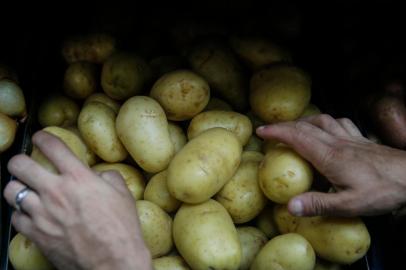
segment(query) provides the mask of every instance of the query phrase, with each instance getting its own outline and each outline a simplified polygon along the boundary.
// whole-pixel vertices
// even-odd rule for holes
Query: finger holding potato
[[[38,121],[42,127],[55,126],[67,127],[76,124],[80,109],[78,105],[72,100],[64,96],[53,96],[46,99],[40,104],[38,112]]]
[[[65,94],[72,98],[79,99],[84,99],[86,98],[96,91],[97,85],[97,78],[96,67],[94,64],[87,62],[76,62],[69,65],[65,72],[64,77],[64,82],[63,82]]]
[[[15,137],[17,129],[17,123],[15,120],[0,112],[0,154],[4,152],[10,148],[15,139]]]
[[[21,88],[13,81],[6,79],[2,79],[4,80],[0,80],[0,112],[7,115],[11,117],[24,117],[26,114],[26,104],[23,92]]]

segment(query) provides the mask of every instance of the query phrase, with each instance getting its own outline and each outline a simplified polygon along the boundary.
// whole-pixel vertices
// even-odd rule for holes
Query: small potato
[[[164,211],[159,207],[153,203],[148,201],[141,200],[136,202],[136,206],[142,232],[143,238],[151,254],[152,258],[157,258],[162,256],[170,252],[173,246],[172,231],[172,220],[170,216]]]
[[[200,204],[183,204],[176,214],[173,226],[173,235],[176,247],[191,268],[195,270],[220,269],[229,270],[238,269],[241,263],[242,251],[240,241],[235,227],[229,215],[222,205],[212,199]]]
[[[238,227],[237,230],[239,237],[242,249],[242,258],[239,270],[247,270],[249,269],[257,254],[261,249],[268,241],[268,239],[264,233],[258,229],[254,227],[244,226],[246,227]]]
[[[309,104],[305,109],[301,116],[299,117],[305,117],[315,115],[321,114],[321,112],[319,108],[315,105],[313,104]]]
[[[142,200],[145,188],[145,181],[143,176],[140,171],[133,167],[129,165],[121,163],[100,163],[92,167],[92,169],[98,172],[112,171],[116,171],[121,175],[125,182],[128,188],[135,200]]]
[[[276,224],[275,223],[273,212],[274,211],[272,207],[268,206],[266,206],[257,218],[256,223],[256,227],[258,227],[261,231],[265,233],[266,236],[270,239],[271,239],[279,234],[279,232]]]
[[[69,98],[62,96],[54,96],[45,100],[40,104],[38,112],[38,121],[42,127],[55,126],[67,127],[76,124],[79,113],[79,107],[74,101]]]
[[[69,65],[65,72],[64,79],[64,88],[65,94],[72,98],[79,99],[84,99],[96,91],[98,78],[97,79],[96,67],[94,64],[86,62],[76,62]]]
[[[36,245],[24,236],[19,233],[14,236],[10,243],[8,251],[9,251],[9,259],[11,264],[15,270],[30,270],[34,269],[43,270],[51,270],[55,268],[52,265],[41,252]]]
[[[13,143],[14,142],[17,129],[17,124],[15,120],[0,112],[0,154],[4,152],[10,148]]]
[[[242,114],[236,112],[228,111],[207,111],[199,114],[194,117],[190,123],[187,132],[189,141],[200,134],[204,131],[212,128],[217,127],[223,128],[233,132],[237,136],[243,146],[246,144],[252,134],[252,125],[248,117]]]
[[[226,111],[233,111],[232,107],[229,104],[222,100],[218,98],[214,98],[212,97],[209,101],[207,105],[204,110],[205,111],[217,110]]]
[[[316,264],[314,270],[342,270],[342,267],[338,264],[333,263],[325,261],[318,259],[316,259]]]
[[[153,173],[159,172],[167,168],[175,152],[175,148],[171,140],[168,128],[168,122],[161,106],[152,98],[144,96],[138,96],[128,99],[122,106],[116,120],[116,128],[118,136],[132,157],[143,170]]]
[[[300,235],[295,233],[289,233],[283,235],[277,236],[269,241],[260,251],[254,261],[250,270],[314,270],[316,256],[312,247],[306,239]]]
[[[298,225],[299,221],[298,218],[290,214],[288,210],[286,205],[275,205],[272,212],[270,213],[270,217],[272,217],[275,223],[277,228],[281,234],[285,234],[291,232],[296,232],[297,230]]]
[[[144,60],[132,54],[120,53],[116,53],[109,57],[102,67],[101,84],[105,93],[112,98],[118,100],[124,100],[136,95],[141,92],[148,76],[147,65]]]
[[[234,174],[238,168],[241,157],[242,147],[234,133],[222,128],[212,128],[202,133],[198,136],[190,141],[175,155],[168,168],[167,184],[169,192],[176,198],[181,201],[189,203],[201,203],[206,201],[219,191],[224,185]]]
[[[95,165],[97,163],[98,159],[96,155],[85,142],[82,137],[79,130],[76,126],[70,126],[66,128],[66,129],[72,132],[78,136],[86,149],[86,160],[88,165],[91,166]]]
[[[151,97],[158,101],[165,111],[168,119],[175,121],[181,121],[190,119],[202,111],[206,106],[210,98],[210,88],[207,82],[199,75],[187,70],[177,70],[164,75],[158,80],[154,84],[150,93]]]
[[[23,92],[21,88],[14,82],[10,80],[2,79],[4,80],[0,80],[0,112],[7,115],[11,117],[24,117],[26,114],[26,104]]]
[[[176,210],[181,206],[181,202],[172,196],[169,192],[167,186],[167,171],[165,170],[153,176],[149,181],[145,189],[144,196],[145,200],[153,202],[164,210],[169,213]]]
[[[175,123],[169,122],[168,124],[168,128],[170,136],[170,138],[174,146],[175,153],[179,152],[187,142],[187,140],[186,136],[181,128],[177,125]]]
[[[254,114],[267,123],[273,123],[285,121],[291,121],[296,119],[301,116],[303,112],[309,103],[311,95],[311,82],[309,78],[303,71],[296,67],[285,65],[277,65],[260,71],[254,74],[251,80],[250,89],[250,104]]]
[[[155,259],[152,261],[154,270],[190,270],[189,266],[186,263],[182,257],[178,256],[166,256]]]
[[[258,177],[260,186],[265,195],[271,200],[277,203],[283,204],[287,202],[293,197],[309,190],[313,180],[313,174],[312,169],[308,162],[301,157],[289,147],[283,146],[277,146],[267,152],[259,168]]]
[[[264,155],[262,153],[254,151],[243,151],[241,159],[241,162],[253,161],[257,162],[261,162],[264,157]]]
[[[94,93],[87,98],[84,103],[84,106],[91,102],[100,102],[106,105],[112,109],[116,114],[118,113],[120,108],[120,104],[116,101],[105,94],[103,93]]]
[[[81,61],[87,61],[93,63],[102,63],[115,51],[116,43],[115,39],[109,35],[103,34],[91,34],[93,35],[82,36],[70,38],[64,42],[62,50],[62,54],[64,58],[67,63],[71,63]]]
[[[238,224],[250,221],[258,215],[266,205],[267,201],[260,188],[258,182],[258,162],[249,161],[247,162],[242,162],[234,175],[223,187],[216,195],[214,198],[224,206],[232,218],[234,222]]]
[[[262,148],[263,141],[260,138],[254,134],[252,135],[251,135],[247,143],[244,147],[244,151],[254,151],[261,152]]]
[[[127,156],[127,152],[118,137],[115,127],[115,121],[116,115],[113,110],[103,103],[97,102],[91,102],[82,108],[78,120],[78,127],[83,138],[86,143],[91,149],[95,153],[102,159],[107,162],[111,162],[111,163],[123,161]]]

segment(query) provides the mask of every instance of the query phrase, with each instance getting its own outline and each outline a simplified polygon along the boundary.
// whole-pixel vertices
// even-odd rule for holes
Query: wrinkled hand
[[[16,194],[26,186],[32,189],[22,203],[23,212],[14,211],[12,218],[12,223],[16,230],[24,234],[35,243],[55,266],[60,269],[151,269],[150,255],[142,239],[141,233],[134,201],[123,180],[117,172],[108,172],[98,175],[79,161],[67,147],[57,138],[41,130],[33,136],[33,142],[58,169],[61,175],[56,175],[47,171],[26,155],[19,155],[12,158],[8,165],[9,172],[20,180],[8,183],[4,193],[5,197],[9,204],[14,206]]]
[[[295,122],[289,122],[261,127],[257,129],[257,134],[264,139],[276,139],[290,146],[302,156],[313,164],[315,168],[331,182],[337,192],[333,193],[309,192],[299,195],[289,201],[288,208],[292,214],[300,216],[325,215],[355,216],[360,215],[376,215],[400,208],[406,201],[406,152],[381,145],[376,144],[363,137],[357,127],[348,119],[335,119],[328,115],[319,115],[301,119]]]

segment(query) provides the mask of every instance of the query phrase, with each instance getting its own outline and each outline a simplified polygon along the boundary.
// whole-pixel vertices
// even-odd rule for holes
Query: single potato
[[[227,270],[237,270],[241,263],[242,251],[241,246],[236,229],[231,218],[222,205],[213,200],[209,200],[203,203],[194,205],[188,204],[183,204],[176,214],[173,226],[173,235],[176,247],[191,268],[195,270],[220,269]]]
[[[218,98],[212,97],[209,101],[207,105],[204,110],[205,111],[217,110],[226,111],[233,111],[232,107],[226,102]]]
[[[247,143],[244,147],[244,151],[254,151],[261,152],[262,148],[263,141],[257,136],[254,134],[252,134],[249,139]]]
[[[121,175],[125,182],[128,188],[135,200],[142,200],[145,188],[145,181],[143,176],[140,171],[133,167],[129,165],[121,163],[100,163],[92,167],[92,169],[98,172],[112,171],[116,171]]]
[[[97,77],[96,67],[94,64],[87,62],[76,62],[69,65],[65,72],[64,77],[64,81],[63,83],[65,94],[70,97],[77,99],[84,99],[86,98],[96,91],[98,78]]]
[[[206,131],[190,141],[178,152],[171,162],[168,168],[167,184],[169,192],[176,198],[181,201],[189,203],[201,203],[206,201],[219,191],[234,174],[238,168],[240,162],[242,149],[241,145],[234,133],[222,128],[214,128]]]
[[[0,80],[0,112],[7,115],[11,117],[23,117],[27,114],[26,108],[26,104],[23,92],[21,88],[13,81],[5,79]]]
[[[236,134],[242,145],[246,145],[249,139],[252,134],[252,125],[248,117],[242,114],[236,112],[228,111],[207,111],[199,114],[194,117],[190,123],[187,132],[189,141],[190,140],[202,133],[204,131],[216,127],[224,128],[231,131]]]
[[[123,104],[116,119],[116,127],[117,133],[121,141],[132,157],[143,170],[153,173],[159,172],[167,168],[175,152],[175,148],[171,140],[168,128],[168,123],[163,109],[154,99],[144,96],[137,96],[129,99]]]
[[[152,261],[154,270],[190,270],[189,266],[186,263],[182,257],[178,256],[166,256],[155,259]]]
[[[170,216],[158,206],[153,203],[148,201],[141,200],[136,202],[136,206],[142,232],[143,238],[151,254],[152,258],[157,258],[162,256],[170,252],[173,246],[172,231],[172,220]]]
[[[243,151],[241,159],[241,162],[253,161],[257,162],[261,162],[263,160],[264,156],[261,152],[253,151]]]
[[[271,239],[278,235],[279,233],[277,226],[274,219],[274,215],[273,213],[274,209],[270,206],[266,206],[263,210],[258,216],[256,220],[256,227],[260,229],[269,239]]]
[[[268,241],[268,239],[264,233],[257,228],[248,226],[238,227],[237,230],[239,237],[242,249],[242,258],[239,270],[248,270],[253,262],[257,254],[261,249]]]
[[[67,127],[76,124],[80,109],[78,105],[71,99],[64,96],[53,96],[47,99],[46,99],[40,104],[38,112],[38,121],[42,127],[55,126]]]
[[[0,112],[0,154],[4,152],[10,148],[13,143],[14,142],[17,129],[17,124],[15,120]]]
[[[181,121],[190,119],[202,111],[208,103],[210,98],[210,88],[207,82],[199,75],[191,71],[185,70],[177,70],[166,74],[156,81],[151,90],[150,95],[153,98],[158,101],[165,111],[168,119],[175,121]]]
[[[84,103],[84,106],[91,102],[100,102],[106,105],[112,109],[116,114],[118,113],[120,108],[120,104],[115,100],[103,93],[94,93],[87,98]]]
[[[175,123],[169,122],[168,124],[168,128],[170,136],[170,138],[174,146],[174,149],[175,153],[179,152],[187,142],[187,139],[185,134],[181,128],[177,125]]]
[[[281,234],[285,234],[291,232],[296,232],[298,227],[299,219],[296,217],[290,214],[288,210],[286,205],[275,205],[269,214],[275,223],[278,230]]]
[[[98,160],[97,156],[96,155],[85,142],[82,137],[79,130],[76,126],[70,126],[65,128],[75,134],[80,138],[83,145],[86,149],[86,161],[89,166],[92,166],[96,164]]]

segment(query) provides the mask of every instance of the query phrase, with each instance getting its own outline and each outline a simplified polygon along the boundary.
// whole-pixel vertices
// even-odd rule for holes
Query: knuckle
[[[325,202],[318,197],[313,195],[310,196],[310,201],[311,209],[309,209],[309,212],[314,215],[324,215],[327,208],[327,206]]]

